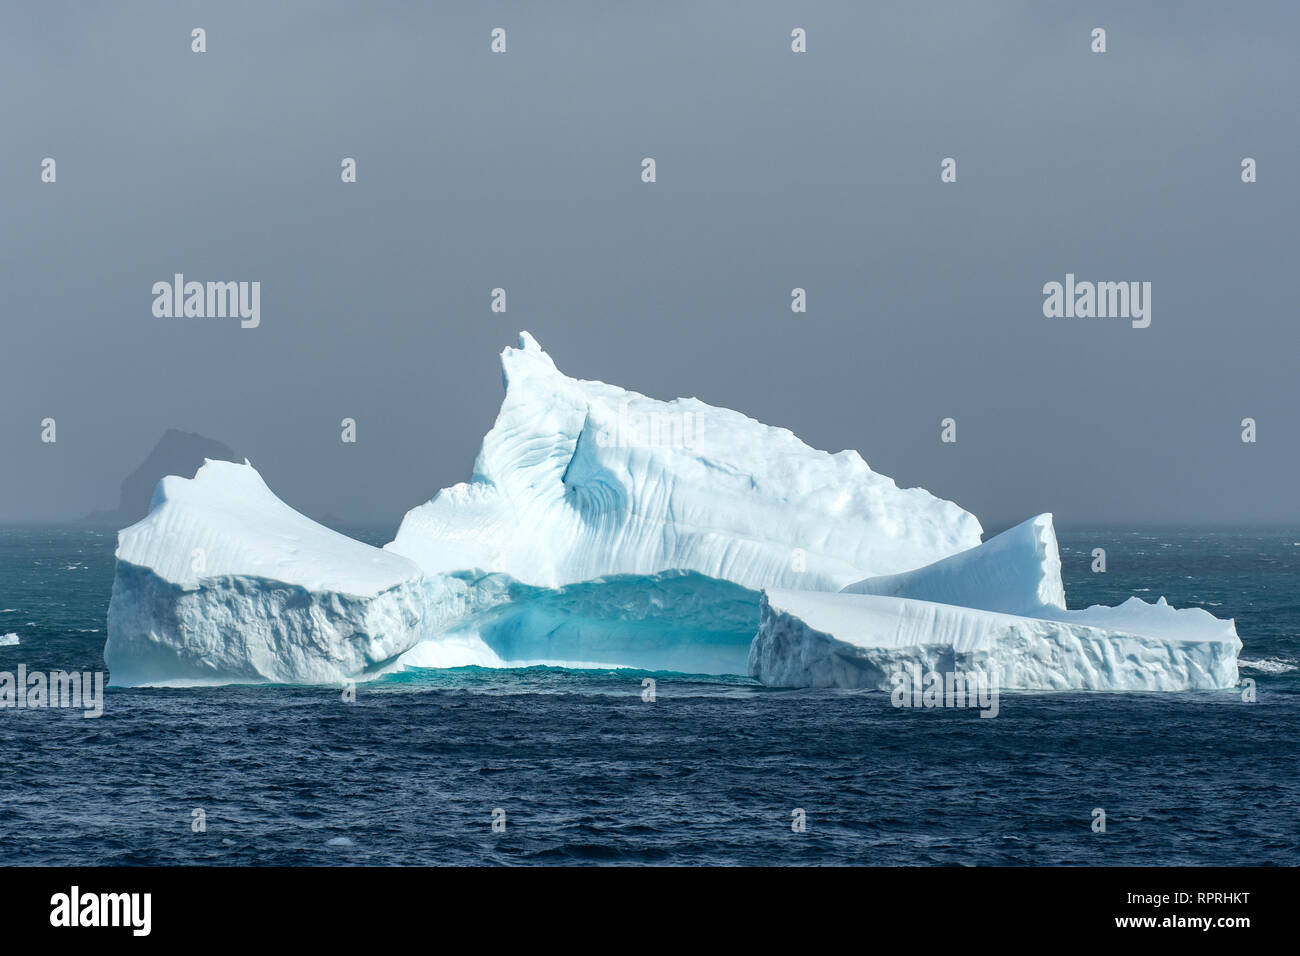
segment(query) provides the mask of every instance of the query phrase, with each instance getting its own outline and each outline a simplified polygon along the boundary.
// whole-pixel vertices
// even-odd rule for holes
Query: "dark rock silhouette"
[[[243,463],[243,458],[236,455],[227,445],[200,435],[169,428],[141,465],[121,482],[120,502],[116,509],[92,513],[86,517],[85,522],[96,525],[110,525],[119,529],[127,527],[144,517],[148,512],[154,491],[160,479],[168,475],[192,477],[206,458]]]

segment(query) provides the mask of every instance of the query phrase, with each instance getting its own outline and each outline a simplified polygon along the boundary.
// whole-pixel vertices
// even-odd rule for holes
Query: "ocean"
[[[353,703],[337,688],[286,686],[108,690],[100,719],[63,709],[0,709],[0,863],[66,865],[498,865],[554,864],[895,865],[1297,865],[1300,848],[1300,530],[1104,530],[1059,532],[1069,607],[1159,597],[1235,619],[1242,639],[1241,676],[1255,681],[1255,702],[1243,702],[1242,692],[1002,694],[997,718],[981,719],[978,710],[893,708],[886,693],[767,689],[746,678],[561,668],[412,670],[358,686]],[[116,535],[91,529],[0,527],[0,671],[101,670]],[[348,528],[348,534],[382,545],[390,529]],[[1089,570],[1096,547],[1106,548],[1107,572]],[[642,699],[646,676],[655,681],[654,701]]]

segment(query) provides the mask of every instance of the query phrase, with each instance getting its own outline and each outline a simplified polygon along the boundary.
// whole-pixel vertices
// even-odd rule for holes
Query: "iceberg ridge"
[[[412,559],[429,574],[473,568],[502,572],[528,584],[556,587],[613,574],[651,574],[680,568],[747,587],[780,586],[834,590],[863,577],[907,570],[979,544],[981,529],[974,516],[922,489],[898,489],[893,480],[873,472],[855,451],[831,454],[810,448],[790,432],[690,398],[664,403],[605,383],[576,380],[563,375],[531,336],[523,332],[518,347],[501,354],[506,395],[494,426],[485,438],[470,481],[447,489],[408,513],[388,550]]]

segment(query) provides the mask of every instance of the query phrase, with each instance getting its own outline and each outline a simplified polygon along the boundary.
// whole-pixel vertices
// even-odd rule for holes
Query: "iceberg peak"
[[[441,491],[429,503],[409,511],[388,550],[411,558],[428,574],[474,569],[506,573],[526,584],[555,587],[613,574],[655,574],[670,570],[692,571],[749,588],[773,586],[834,590],[863,577],[910,570],[979,544],[981,529],[974,516],[920,488],[901,489],[851,451],[832,454],[809,447],[787,429],[767,426],[738,412],[683,398],[665,402],[597,381],[576,380],[563,374],[530,334],[522,332],[519,347],[502,352],[505,397],[494,426],[483,441],[470,481]]]
[[[998,612],[1035,616],[1047,609],[1064,610],[1066,606],[1058,545],[1051,513],[1044,513],[1027,520],[975,547],[920,568],[899,574],[870,578],[845,586],[844,592],[909,598]]]
[[[197,587],[206,579],[230,575],[261,577],[315,590],[369,597],[419,574],[417,568],[398,556],[364,544],[309,520],[276,497],[247,458],[243,464],[207,458],[192,478],[166,476],[157,485],[148,516],[118,533],[118,561],[148,568],[164,580],[183,587]]]

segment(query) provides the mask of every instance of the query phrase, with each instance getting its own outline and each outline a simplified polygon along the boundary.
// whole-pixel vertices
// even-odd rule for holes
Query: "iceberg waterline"
[[[1007,689],[1215,689],[1236,684],[1239,643],[1232,622],[1132,599],[1119,607],[1067,611],[1051,515],[1041,515],[985,542],[975,516],[920,489],[900,489],[852,451],[831,454],[810,448],[789,432],[692,399],[661,402],[614,386],[565,377],[530,335],[522,333],[518,347],[502,353],[505,399],[468,480],[407,513],[393,542],[376,549],[318,525],[277,499],[251,465],[209,461],[190,480],[170,476],[159,483],[148,517],[120,532],[105,659],[116,685],[259,682],[336,683],[406,667],[561,665],[749,675],[778,686],[885,687],[890,671],[913,663],[986,672]]]

